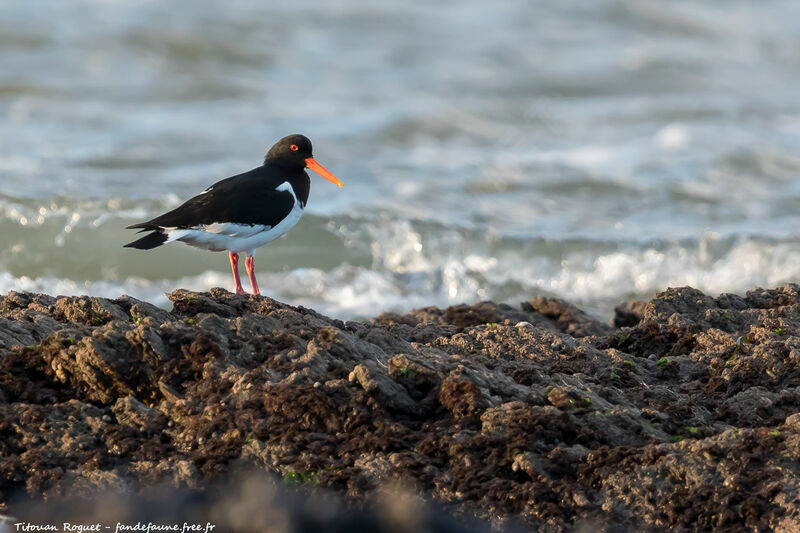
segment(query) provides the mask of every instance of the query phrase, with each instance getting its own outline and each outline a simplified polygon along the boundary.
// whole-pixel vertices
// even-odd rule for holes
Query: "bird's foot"
[[[236,290],[236,294],[239,295],[247,295],[247,292],[242,289],[244,288],[237,288]]]

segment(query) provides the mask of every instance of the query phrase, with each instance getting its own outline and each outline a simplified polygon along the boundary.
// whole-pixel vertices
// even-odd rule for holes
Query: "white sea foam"
[[[445,257],[434,259],[419,256],[406,263],[395,264],[393,269],[341,265],[328,271],[316,268],[297,269],[287,272],[264,272],[257,274],[264,294],[295,305],[304,305],[339,318],[370,317],[384,311],[405,311],[415,307],[434,305],[442,306],[488,299],[518,302],[536,294],[551,294],[584,304],[595,311],[609,317],[613,305],[626,298],[646,297],[669,286],[691,285],[712,294],[744,291],[756,286],[772,286],[800,279],[800,242],[770,243],[742,240],[717,256],[709,251],[707,243],[692,247],[675,246],[662,250],[650,248],[593,255],[584,251],[568,254],[562,259],[532,257],[526,260],[507,251],[497,257],[472,253],[461,258]],[[0,272],[0,291],[23,290],[68,295],[87,294],[114,298],[126,294],[169,308],[165,293],[179,287],[194,290],[206,290],[217,285],[231,290],[231,280],[228,272],[208,271],[199,275],[170,280],[150,280],[131,278],[118,281],[103,280],[81,282],[69,279],[16,277],[7,272]]]

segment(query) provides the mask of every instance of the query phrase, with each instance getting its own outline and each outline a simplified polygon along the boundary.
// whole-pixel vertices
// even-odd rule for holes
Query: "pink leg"
[[[252,289],[254,295],[260,295],[258,284],[255,276],[254,269],[254,257],[248,256],[245,260],[245,264],[248,275]]]
[[[238,262],[239,258],[238,254],[229,251],[229,257],[233,274],[235,285],[235,289],[236,293],[241,295],[246,294],[242,286],[241,281],[239,274],[238,267]]]

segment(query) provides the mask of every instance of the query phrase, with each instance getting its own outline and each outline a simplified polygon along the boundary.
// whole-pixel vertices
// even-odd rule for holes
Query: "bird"
[[[311,141],[305,135],[293,134],[282,138],[269,149],[261,166],[240,174],[219,181],[174,209],[148,221],[127,226],[126,229],[137,229],[148,234],[123,246],[130,248],[147,250],[178,241],[206,250],[228,252],[237,294],[245,294],[239,274],[239,254],[245,254],[245,265],[253,294],[261,295],[253,267],[256,249],[288,232],[301,218],[309,197],[311,181],[305,169],[310,169],[339,187],[343,187],[343,183],[314,159]]]

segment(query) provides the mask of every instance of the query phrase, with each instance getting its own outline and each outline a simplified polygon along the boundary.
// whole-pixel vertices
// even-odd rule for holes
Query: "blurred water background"
[[[268,295],[344,318],[371,316],[381,311],[483,300],[517,302],[538,293],[562,296],[606,318],[618,301],[647,296],[666,287],[689,284],[714,294],[800,279],[800,3],[790,0],[728,1],[594,0],[590,2],[346,0],[323,2],[38,0],[0,2],[0,292],[23,289],[58,294],[131,295],[167,306],[164,291],[232,286],[226,256],[175,244],[145,253],[121,247],[135,236],[122,228],[170,209],[217,180],[258,165],[271,144],[286,133],[303,132],[314,141],[316,158],[346,183],[342,190],[312,174],[312,193],[306,215],[289,235],[259,250],[256,263],[262,289]]]

